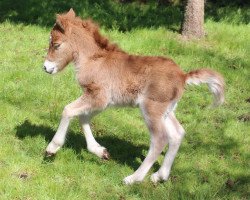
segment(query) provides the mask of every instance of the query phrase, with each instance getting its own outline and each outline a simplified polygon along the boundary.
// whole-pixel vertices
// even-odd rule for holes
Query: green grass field
[[[163,27],[138,27],[128,32],[121,32],[116,29],[103,29],[102,32],[116,42],[125,50],[130,53],[148,55],[159,55],[171,57],[185,71],[203,67],[208,67],[218,71],[225,77],[226,87],[225,97],[226,101],[224,105],[215,109],[209,108],[212,98],[206,86],[189,86],[180,102],[176,111],[178,118],[182,123],[187,133],[174,163],[170,177],[167,182],[155,185],[151,183],[148,175],[143,183],[127,186],[122,183],[123,178],[137,169],[147,153],[149,145],[149,135],[138,109],[126,108],[110,109],[97,116],[92,122],[92,128],[98,142],[107,148],[111,155],[111,160],[103,161],[87,151],[84,137],[79,127],[77,119],[72,122],[66,143],[54,159],[44,159],[44,150],[56,131],[63,108],[67,104],[81,95],[81,90],[77,84],[72,66],[70,66],[60,74],[52,76],[43,72],[42,67],[47,48],[50,29],[43,26],[18,23],[11,21],[5,21],[0,24],[0,120],[0,200],[24,199],[41,199],[147,199],[248,199],[250,195],[250,136],[250,26],[246,24],[230,24],[226,22],[215,22],[208,18],[205,25],[207,34],[205,39],[198,41],[183,41],[177,33]],[[149,175],[158,170],[164,157],[165,150],[151,170]]]

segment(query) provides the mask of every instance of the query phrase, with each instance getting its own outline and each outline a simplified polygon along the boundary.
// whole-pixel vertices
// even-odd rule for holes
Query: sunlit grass
[[[95,118],[92,123],[93,130],[98,142],[108,148],[111,155],[111,161],[103,161],[87,152],[85,140],[81,133],[77,120],[72,122],[66,144],[58,153],[53,161],[43,160],[43,151],[55,132],[64,106],[81,95],[81,91],[75,79],[73,68],[69,67],[63,72],[55,76],[50,76],[42,71],[43,58],[48,44],[49,30],[38,26],[15,24],[7,22],[0,24],[0,76],[0,120],[0,199],[156,199],[247,199],[249,195],[249,142],[249,123],[250,107],[248,102],[250,91],[250,63],[249,59],[250,45],[250,27],[246,25],[229,25],[225,23],[215,23],[209,20],[206,24],[207,37],[199,41],[183,41],[177,33],[163,28],[154,29],[138,28],[128,32],[122,33],[116,30],[101,30],[126,51],[136,54],[159,55],[167,56],[173,59],[186,71],[197,68],[208,67],[216,70],[224,75],[226,83],[226,101],[224,105],[216,109],[209,108],[212,99],[207,87],[188,87],[177,109],[177,116],[183,124],[187,133],[175,161],[169,181],[154,186],[147,177],[142,184],[130,186],[122,185],[122,179],[133,172],[140,164],[147,152],[149,144],[149,134],[143,122],[138,109],[127,108],[111,109],[106,111]],[[164,155],[162,154],[150,172],[158,170]]]

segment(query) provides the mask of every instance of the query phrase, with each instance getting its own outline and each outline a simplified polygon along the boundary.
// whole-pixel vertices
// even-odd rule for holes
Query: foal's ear
[[[56,18],[56,25],[62,33],[64,33],[66,29],[66,23],[67,23],[65,19],[59,15],[57,13]]]
[[[75,16],[76,16],[74,11],[73,8],[71,8],[66,15],[70,18],[75,18]]]

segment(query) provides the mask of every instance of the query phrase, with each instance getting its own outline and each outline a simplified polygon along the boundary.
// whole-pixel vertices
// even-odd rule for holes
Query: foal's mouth
[[[47,71],[46,67],[44,66],[43,65],[43,70],[47,73],[52,74],[53,70],[51,71]]]

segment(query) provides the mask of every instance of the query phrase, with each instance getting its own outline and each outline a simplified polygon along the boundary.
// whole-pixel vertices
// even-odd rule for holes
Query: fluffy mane
[[[82,20],[81,18],[77,17],[69,19],[67,15],[61,15],[61,17],[66,18],[73,24],[79,27],[85,28],[85,30],[89,31],[93,37],[97,45],[102,49],[104,49],[108,51],[115,51],[124,52],[123,50],[119,48],[117,44],[113,43],[112,43],[105,37],[100,34],[99,25],[92,20],[93,19],[88,19]]]
[[[113,43],[112,43],[105,37],[100,34],[99,25],[94,22],[90,19],[86,20],[82,20],[82,26],[86,29],[90,31],[92,33],[95,40],[95,41],[99,47],[108,51],[115,51],[124,52],[123,50],[119,48],[117,44]]]

